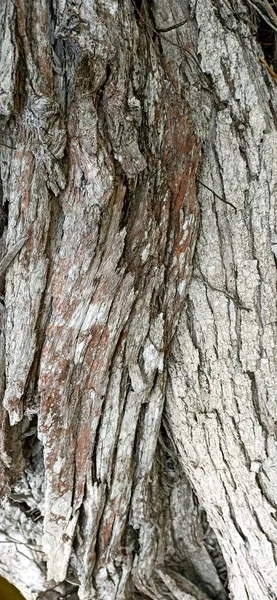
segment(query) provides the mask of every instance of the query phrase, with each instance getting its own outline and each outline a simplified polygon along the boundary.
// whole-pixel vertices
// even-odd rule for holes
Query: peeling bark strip
[[[61,240],[49,283],[51,298],[51,315],[46,331],[46,341],[42,349],[38,389],[41,397],[39,430],[42,434],[46,472],[45,548],[48,558],[49,577],[57,581],[65,578],[75,530],[85,495],[86,499],[85,519],[79,523],[80,558],[86,555],[91,535],[97,540],[98,548],[95,564],[82,571],[80,597],[90,598],[92,574],[99,598],[105,595],[104,589],[108,584],[110,600],[118,595],[118,586],[125,586],[133,564],[122,550],[130,502],[135,530],[146,528],[148,521],[141,512],[147,495],[159,429],[165,390],[164,360],[179,316],[189,276],[198,223],[198,211],[195,194],[195,174],[199,153],[198,144],[176,93],[162,71],[152,48],[146,39],[141,49],[136,28],[126,7],[125,26],[129,24],[133,50],[131,65],[114,58],[111,73],[100,88],[96,90],[93,75],[84,82],[84,74],[92,68],[87,54],[76,66],[76,86],[69,111],[68,134],[69,179],[65,193],[60,198],[63,220]],[[150,87],[153,99],[153,123],[149,122],[149,109],[144,105],[152,99],[142,93],[150,76],[139,67],[136,57],[141,53],[152,63],[155,75]],[[116,53],[112,47],[105,49],[107,60]],[[113,573],[113,583],[105,583],[108,573]],[[131,108],[124,117],[123,108],[126,104]],[[139,141],[147,160],[147,165],[139,146]],[[91,521],[91,530],[87,531],[87,520]],[[79,81],[83,93],[77,93]]]

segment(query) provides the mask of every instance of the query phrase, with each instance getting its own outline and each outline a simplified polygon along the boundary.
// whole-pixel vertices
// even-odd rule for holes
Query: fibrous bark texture
[[[198,174],[199,181],[198,198],[201,208],[201,227],[197,247],[193,277],[175,341],[170,367],[171,381],[167,404],[167,410],[183,465],[201,504],[205,506],[210,524],[214,528],[226,561],[231,596],[239,600],[275,598],[277,588],[276,463],[276,382],[276,185],[277,181],[276,84],[268,78],[265,85],[260,73],[259,58],[260,50],[249,36],[249,14],[242,2],[232,6],[223,2],[217,9],[209,2],[203,1],[195,11],[198,30],[198,54],[201,58],[201,68],[209,77],[213,95],[212,102],[202,100],[202,122],[206,127],[202,164]],[[203,183],[221,196],[221,200],[204,187]]]
[[[275,211],[276,177],[275,85],[259,59],[260,50],[252,35],[250,6],[242,2],[114,0],[4,0],[0,8],[1,38],[0,74],[1,230],[1,396],[0,484],[2,489],[0,571],[21,589],[26,598],[118,600],[274,599],[277,587],[276,516],[276,267],[274,251],[277,240]]]

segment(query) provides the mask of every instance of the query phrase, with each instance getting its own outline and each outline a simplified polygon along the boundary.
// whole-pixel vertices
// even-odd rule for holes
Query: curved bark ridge
[[[261,51],[250,35],[248,12],[243,3],[237,2],[236,10],[224,2],[215,8],[211,1],[196,4],[198,44],[195,48],[203,72],[209,76],[209,90],[202,90],[202,111],[198,123],[205,150],[201,167],[198,194],[202,217],[192,282],[189,289],[186,310],[183,314],[174,346],[170,370],[171,380],[168,392],[167,413],[184,468],[219,540],[227,565],[230,591],[233,598],[257,600],[274,598],[276,594],[277,571],[276,484],[276,238],[276,180],[277,176],[276,93],[275,83],[266,73],[263,79],[259,62]],[[173,32],[171,39],[182,43],[182,33]],[[178,3],[170,2],[173,13]],[[203,184],[218,194],[213,195]],[[192,98],[197,93],[190,88]]]
[[[9,221],[2,242],[9,250],[23,235],[28,235],[25,245],[6,275],[3,347],[3,402],[12,426],[2,436],[3,485],[12,459],[15,473],[27,464],[21,480],[11,481],[4,512],[18,501],[23,530],[28,531],[29,557],[41,534],[49,578],[54,585],[67,579],[66,591],[79,587],[79,599],[168,598],[226,598],[222,582],[207,549],[201,517],[186,479],[176,470],[175,479],[167,490],[169,473],[159,466],[165,451],[157,450],[166,386],[166,363],[189,281],[199,219],[195,180],[199,157],[199,141],[188,118],[179,86],[138,14],[139,3],[78,1],[49,3],[43,0],[28,6],[21,0],[7,2],[2,24],[11,31],[3,45],[11,65],[1,99],[1,114],[6,134],[1,175],[4,201],[9,204]],[[39,571],[28,582],[22,571],[15,582],[27,596],[43,588],[43,562],[34,557]],[[21,441],[15,462],[15,444],[9,444],[10,431],[19,432],[15,439]],[[3,515],[3,531],[8,535],[9,521]],[[41,443],[45,473],[41,481]],[[31,534],[28,526],[33,515],[36,522]],[[58,592],[50,589],[46,597],[55,598]],[[70,584],[73,570],[76,586]],[[143,19],[150,19],[145,8]]]

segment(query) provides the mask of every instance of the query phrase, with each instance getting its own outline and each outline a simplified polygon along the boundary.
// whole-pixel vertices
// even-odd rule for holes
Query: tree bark
[[[0,572],[20,589],[26,598],[118,600],[275,599],[277,582],[276,474],[276,258],[276,84],[271,72],[258,60],[262,51],[254,35],[256,2],[196,0],[96,0],[4,0],[1,6],[0,125],[2,231],[0,272],[2,297],[0,351],[1,418],[0,479],[2,492]]]

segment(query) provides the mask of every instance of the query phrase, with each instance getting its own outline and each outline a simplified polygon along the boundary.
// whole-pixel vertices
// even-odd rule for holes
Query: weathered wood
[[[261,51],[249,36],[247,9],[240,2],[232,9],[230,3],[219,3],[216,11],[209,1],[198,3],[195,14],[198,30],[198,51],[203,71],[208,75],[214,99],[209,103],[202,94],[204,113],[200,126],[205,149],[199,179],[235,205],[236,211],[200,185],[197,193],[201,208],[201,226],[195,259],[195,270],[173,350],[167,410],[175,440],[186,472],[217,536],[227,565],[229,587],[233,598],[257,600],[276,597],[277,581],[277,543],[275,482],[276,478],[276,264],[274,253],[276,222],[277,138],[274,117],[276,109],[276,83],[266,75],[262,76],[259,58]]]
[[[273,599],[276,592],[275,458],[276,368],[276,268],[273,250],[276,242],[276,133],[274,119],[277,92],[259,60],[261,50],[251,35],[248,3],[225,2],[105,0],[5,1],[0,9],[1,36],[0,144],[2,205],[8,208],[8,221],[1,239],[1,257],[27,240],[6,271],[0,336],[1,396],[0,479],[3,501],[0,511],[0,569],[28,598],[78,597],[83,600],[245,599]],[[198,235],[191,286],[192,263]]]

